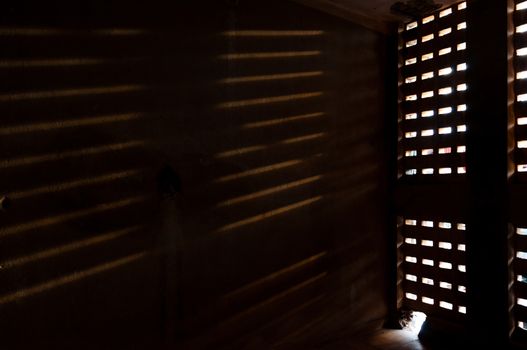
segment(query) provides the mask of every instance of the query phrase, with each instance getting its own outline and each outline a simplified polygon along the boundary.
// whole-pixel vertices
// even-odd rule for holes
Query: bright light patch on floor
[[[412,311],[411,314],[410,318],[410,322],[408,324],[407,329],[414,334],[418,335],[421,330],[422,326],[426,320],[427,317],[425,313]]]

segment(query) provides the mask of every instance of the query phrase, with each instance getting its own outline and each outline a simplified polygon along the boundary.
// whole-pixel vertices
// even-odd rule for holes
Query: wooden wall
[[[315,344],[330,335],[386,317],[388,301],[388,157],[390,144],[385,125],[391,116],[385,106],[389,69],[386,53],[387,39],[379,34],[293,3],[276,0],[190,2],[155,0],[141,3],[97,0],[80,4],[73,2],[15,2],[0,14],[0,80],[0,194],[9,197],[11,206],[0,213],[0,338],[5,350],[31,347],[149,349],[177,343],[186,348],[289,348],[303,340]],[[176,181],[181,181],[181,192],[169,198],[160,194],[166,179]]]

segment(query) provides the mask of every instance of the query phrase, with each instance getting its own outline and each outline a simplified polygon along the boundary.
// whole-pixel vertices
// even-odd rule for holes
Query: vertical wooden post
[[[468,110],[467,115],[467,177],[469,189],[469,215],[467,229],[467,257],[468,299],[467,312],[470,338],[478,345],[483,345],[487,348],[499,348],[507,343],[508,335],[507,204],[507,176],[508,92],[507,1],[472,1],[467,12],[467,60],[468,64],[467,79],[469,85],[467,93]]]
[[[398,271],[398,249],[397,245],[398,241],[397,219],[395,199],[395,190],[397,185],[398,169],[398,151],[397,147],[398,141],[398,65],[399,58],[398,49],[398,29],[395,25],[392,30],[392,34],[387,37],[387,60],[389,64],[389,68],[386,72],[393,72],[386,77],[386,108],[387,112],[385,134],[385,139],[389,140],[389,144],[394,146],[388,148],[387,154],[389,158],[389,187],[390,199],[388,202],[388,228],[390,249],[387,261],[389,262],[388,270],[390,278],[389,284],[390,288],[387,292],[388,308],[388,316],[384,327],[396,329],[400,328],[398,308],[399,308],[398,293],[399,284]]]

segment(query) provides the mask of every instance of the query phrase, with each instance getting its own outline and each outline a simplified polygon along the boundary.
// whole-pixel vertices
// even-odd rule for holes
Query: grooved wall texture
[[[226,1],[95,1],[85,2],[11,2],[0,14],[0,193],[11,200],[10,208],[0,212],[0,340],[2,349],[52,348],[57,349],[153,349],[178,342],[184,348],[289,348],[298,341],[322,342],[330,332],[347,330],[384,317],[387,311],[388,193],[386,120],[391,117],[384,108],[388,71],[385,36],[286,1],[242,1],[236,7]],[[165,194],[179,188],[181,192],[171,197]]]

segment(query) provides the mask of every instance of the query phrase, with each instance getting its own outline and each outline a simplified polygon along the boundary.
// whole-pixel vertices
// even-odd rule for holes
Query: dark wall
[[[9,197],[11,206],[0,213],[0,335],[5,349],[23,349],[36,344],[45,348],[154,348],[159,344],[177,342],[188,348],[289,348],[298,341],[322,342],[328,334],[351,329],[386,316],[388,299],[387,144],[385,136],[386,37],[293,3],[282,1],[205,1],[190,5],[186,2],[156,0],[145,3],[91,1],[80,5],[72,2],[12,3],[0,16],[0,80],[0,193]]]

